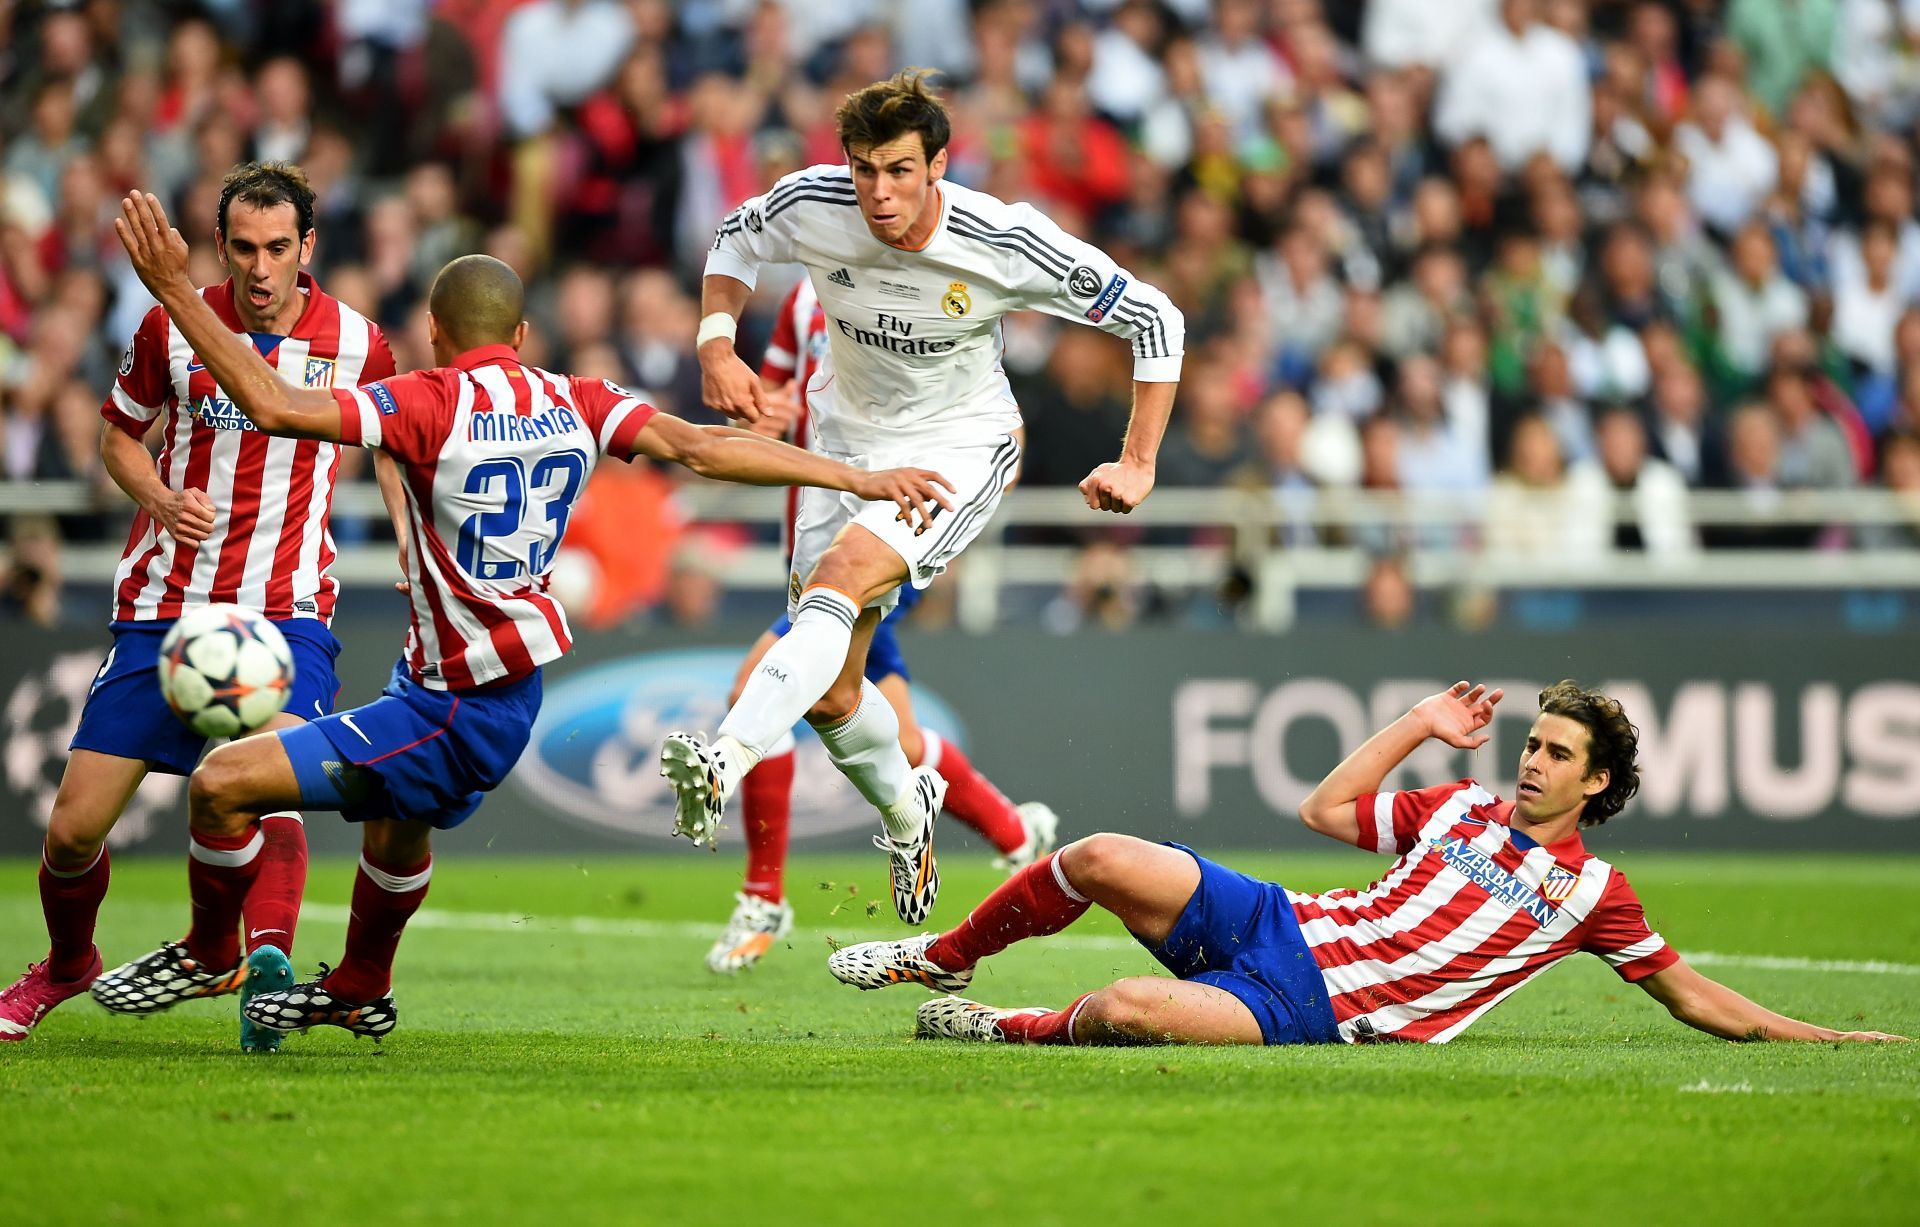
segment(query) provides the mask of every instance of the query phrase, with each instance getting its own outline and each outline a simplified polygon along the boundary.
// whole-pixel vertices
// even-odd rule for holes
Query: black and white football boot
[[[936,904],[940,887],[940,879],[933,848],[933,829],[942,809],[948,783],[932,769],[921,767],[914,770],[908,796],[918,822],[915,832],[904,840],[896,840],[884,834],[874,837],[873,845],[889,855],[892,899],[897,914],[904,923],[914,926],[923,923]]]
[[[315,1026],[339,1027],[355,1035],[379,1040],[392,1031],[397,1023],[397,1007],[390,993],[365,1003],[343,1000],[325,988],[324,981],[331,969],[321,963],[319,976],[313,981],[295,984],[284,991],[261,993],[250,998],[242,1008],[244,1018],[257,1026],[280,1032],[304,1031]]]
[[[238,991],[246,978],[244,965],[217,971],[207,969],[190,956],[184,940],[165,944],[149,954],[97,976],[89,990],[95,1001],[107,1010],[123,1014],[142,1016],[161,1012],[185,1000],[215,997]]]

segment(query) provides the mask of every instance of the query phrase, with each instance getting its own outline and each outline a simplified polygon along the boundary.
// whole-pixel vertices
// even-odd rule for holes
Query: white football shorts
[[[1018,475],[1022,449],[1010,434],[976,446],[937,445],[929,450],[902,449],[858,455],[815,449],[832,458],[869,471],[900,467],[927,469],[942,475],[954,488],[947,496],[953,508],[938,508],[932,521],[920,529],[900,519],[897,504],[865,501],[847,492],[811,487],[801,488],[793,530],[793,554],[789,588],[789,616],[793,615],[805,584],[829,546],[848,523],[858,524],[892,547],[908,565],[908,582],[923,590],[969,545],[991,519],[1005,491]],[[868,603],[868,608],[890,609],[899,601],[897,588]]]

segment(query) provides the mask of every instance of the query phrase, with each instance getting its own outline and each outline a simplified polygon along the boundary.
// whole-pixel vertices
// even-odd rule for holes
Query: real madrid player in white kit
[[[900,748],[893,709],[862,673],[870,638],[904,582],[923,588],[959,555],[988,522],[1018,467],[1020,414],[1001,366],[1000,319],[1009,310],[1039,310],[1131,338],[1134,356],[1134,409],[1119,460],[1097,468],[1080,486],[1090,508],[1126,513],[1146,499],[1180,371],[1184,320],[1166,296],[1025,204],[1011,204],[944,181],[949,116],[915,69],[851,94],[836,114],[847,165],[821,165],[790,175],[725,218],[706,266],[699,348],[705,402],[735,417],[755,421],[764,406],[761,382],[732,346],[736,322],[763,264],[796,262],[807,266],[828,323],[831,350],[806,389],[814,424],[813,449],[863,468],[911,464],[938,469],[952,484],[951,506],[920,527],[896,518],[896,508],[831,493],[803,492],[795,527],[789,601],[792,629],[762,660],[710,744],[694,733],[673,733],[662,748],[663,771],[677,794],[676,832],[709,842],[737,782],[801,716],[815,728],[836,764],[882,814],[896,911],[909,924],[925,919],[939,892],[931,837],[945,788],[936,772],[912,769]]]

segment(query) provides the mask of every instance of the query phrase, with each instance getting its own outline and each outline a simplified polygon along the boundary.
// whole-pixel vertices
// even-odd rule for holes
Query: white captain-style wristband
[[[723,337],[731,343],[737,337],[737,318],[725,312],[714,312],[703,317],[700,322],[696,338],[696,350],[710,340]]]

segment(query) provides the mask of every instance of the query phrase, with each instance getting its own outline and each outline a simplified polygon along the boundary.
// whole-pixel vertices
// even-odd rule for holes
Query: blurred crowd
[[[693,346],[700,265],[718,219],[789,170],[840,159],[831,115],[842,94],[910,63],[940,68],[955,119],[950,176],[1008,199],[1028,199],[1171,294],[1190,321],[1186,371],[1158,472],[1161,487],[1266,487],[1286,511],[1283,545],[1365,544],[1384,608],[1403,601],[1405,551],[1447,544],[1560,561],[1629,550],[1680,560],[1699,546],[1920,545],[1920,520],[1866,531],[1817,526],[1699,527],[1688,520],[1689,489],[1738,490],[1763,508],[1785,490],[1884,486],[1920,500],[1920,226],[1913,207],[1920,142],[1920,0],[786,0],[19,0],[0,16],[0,478],[101,481],[97,408],[148,299],[120,256],[109,222],[128,187],[155,190],[195,247],[199,280],[221,279],[211,239],[220,175],[245,158],[299,161],[319,191],[315,274],[326,289],[384,324],[403,370],[428,365],[423,293],[446,258],[484,250],[519,268],[531,288],[530,361],[628,384],[669,410],[701,417]],[[745,531],[683,524],[670,475],[607,465],[570,569],[601,623],[653,606],[696,620],[715,600],[712,559]],[[1093,331],[1021,315],[1008,320],[1006,362],[1030,426],[1026,483],[1069,486],[1116,452],[1130,396],[1126,347]],[[1335,532],[1312,514],[1327,489],[1453,495],[1486,509],[1473,529]],[[0,599],[27,610],[59,539],[113,542],[125,516],[120,511],[43,523],[15,516],[16,564]],[[1078,576],[1046,612],[1050,625],[1133,617],[1112,581]],[[740,341],[751,362],[793,271],[764,282]],[[1110,537],[1082,561],[1096,577],[1127,565]],[[632,559],[635,522],[658,525],[649,558]]]

